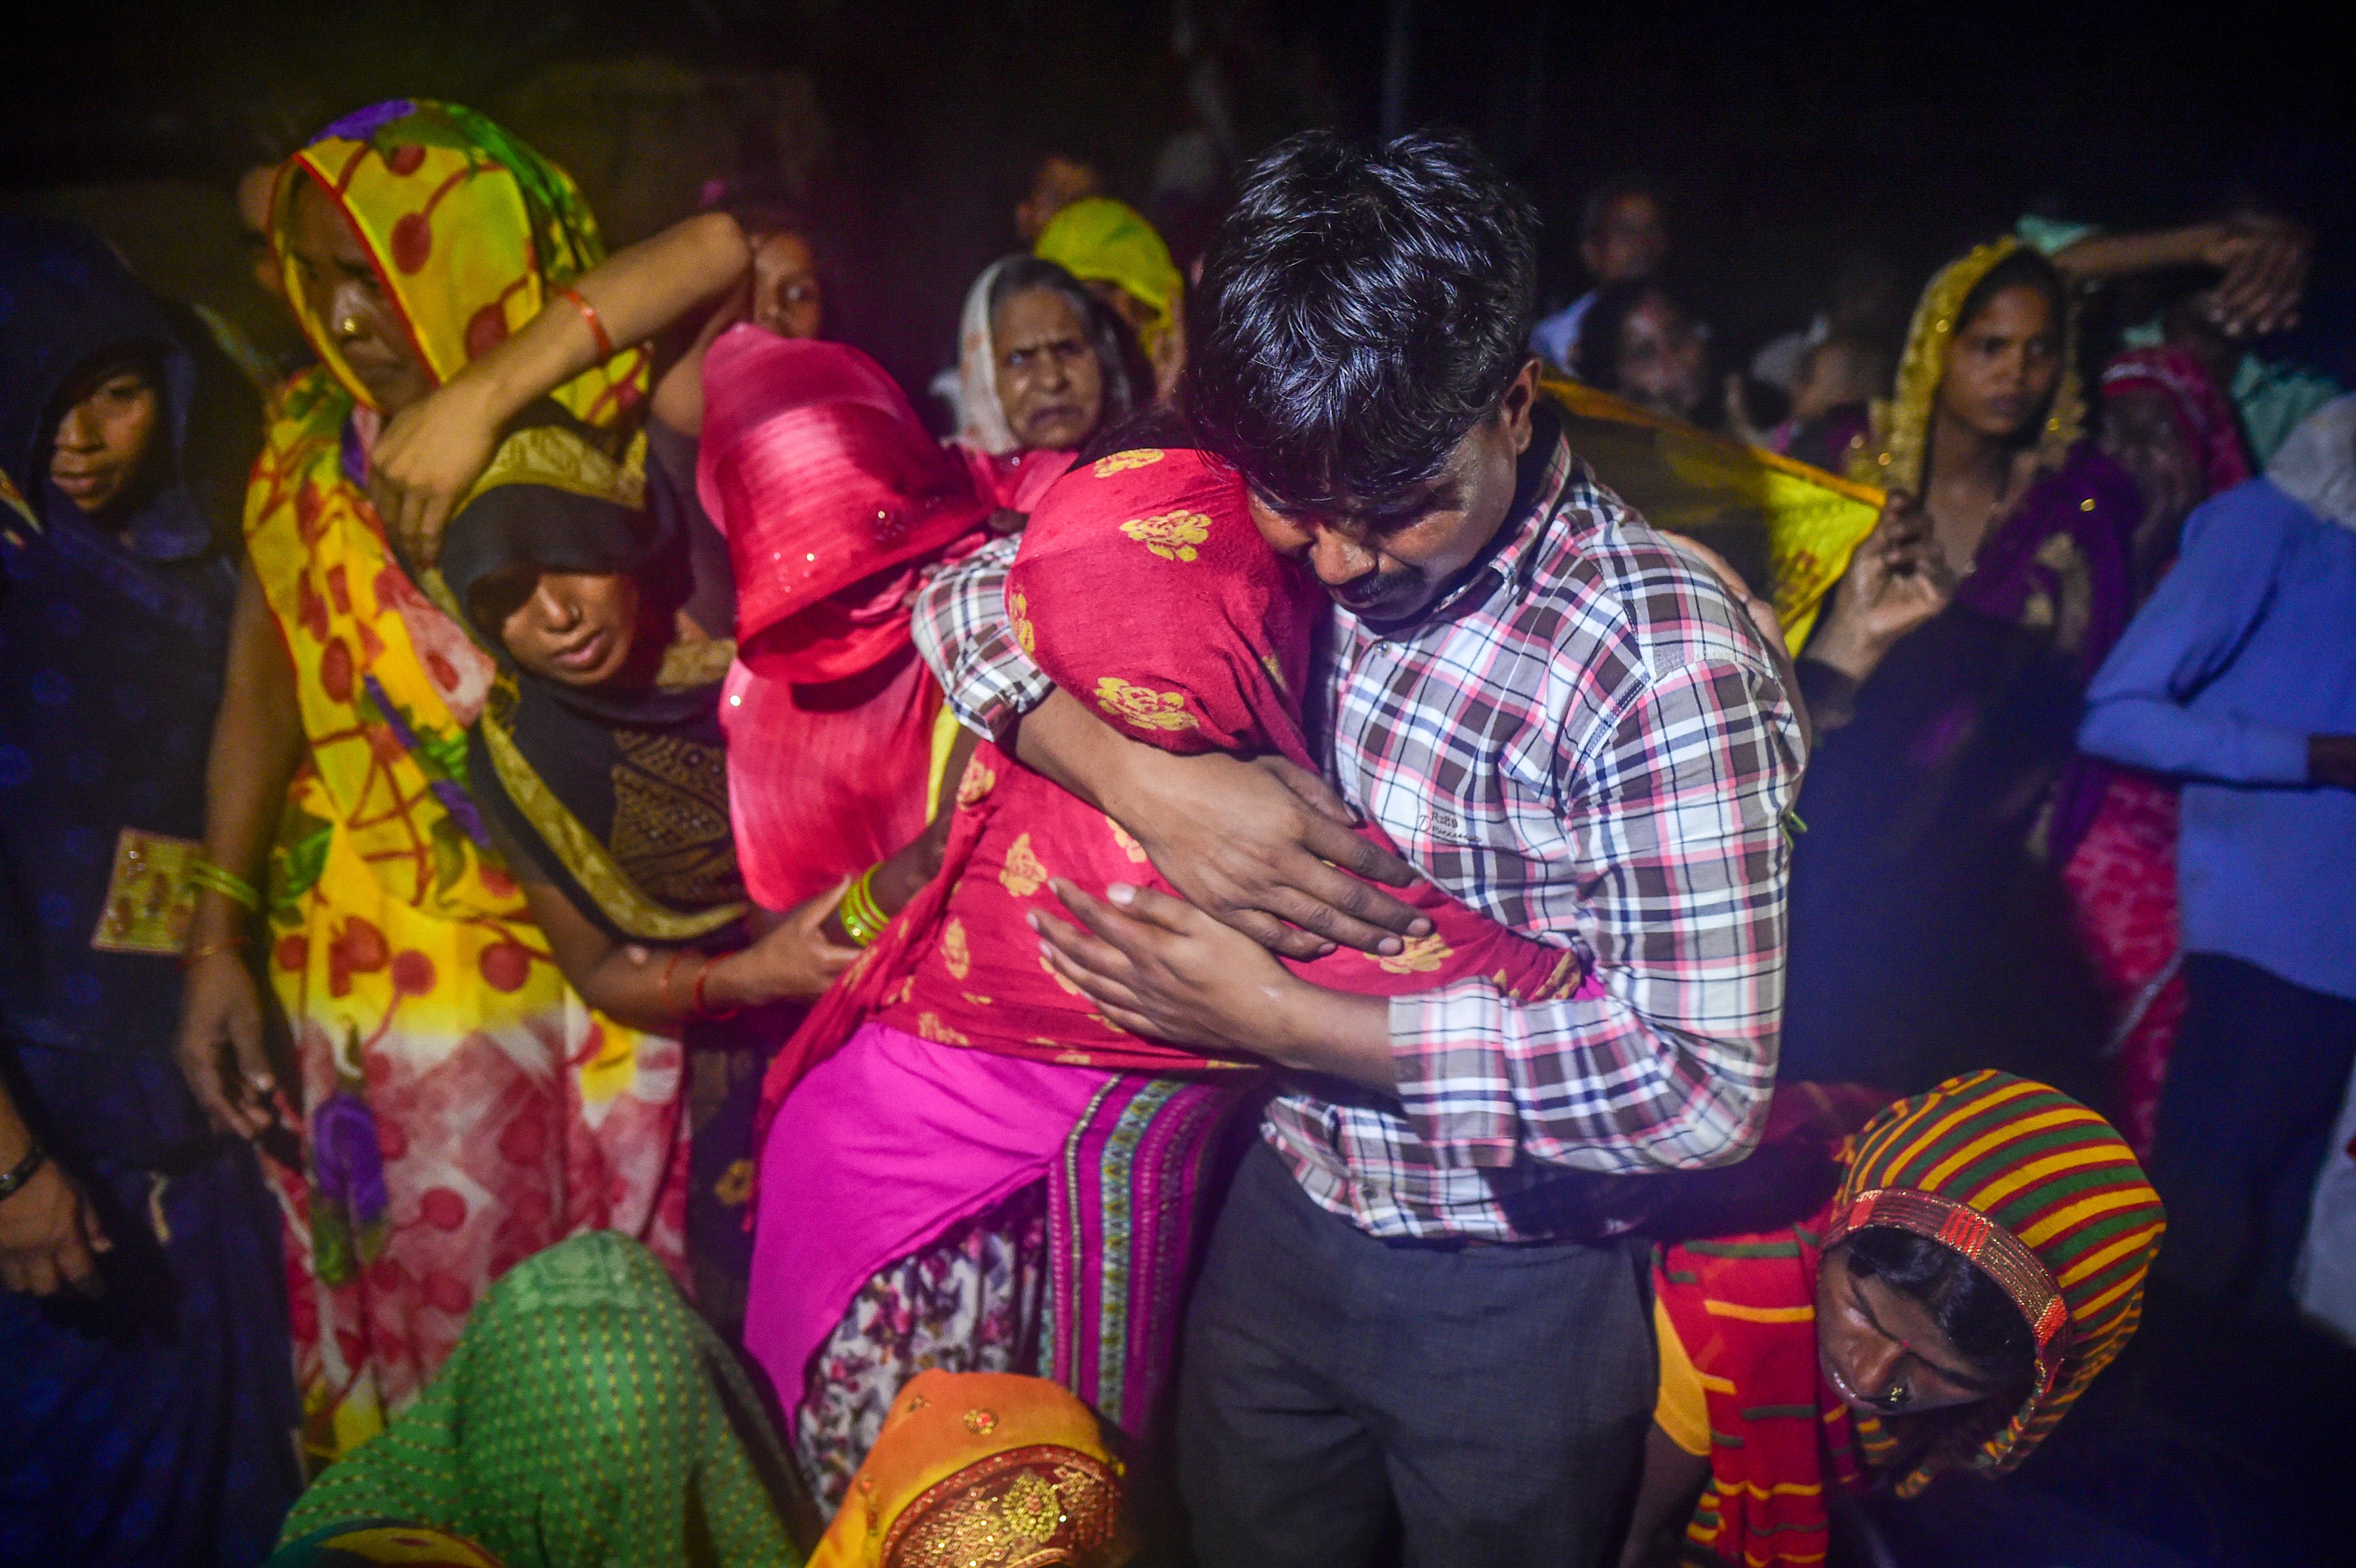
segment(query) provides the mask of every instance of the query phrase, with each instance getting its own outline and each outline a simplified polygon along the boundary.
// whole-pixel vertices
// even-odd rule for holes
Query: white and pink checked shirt
[[[1316,1075],[1288,1074],[1261,1130],[1316,1203],[1379,1237],[1509,1241],[1593,1238],[1621,1230],[1650,1207],[1644,1185],[1616,1178],[1734,1162],[1755,1142],[1774,1077],[1783,991],[1789,848],[1783,823],[1801,775],[1803,741],[1791,703],[1749,618],[1711,575],[1601,487],[1558,436],[1525,459],[1522,504],[1498,546],[1460,587],[1410,627],[1381,636],[1337,607],[1324,658],[1322,724],[1329,779],[1438,886],[1515,930],[1579,950],[1602,983],[1602,997],[1518,1004],[1473,980],[1390,1003],[1397,1099]],[[1002,600],[1012,538],[935,579],[916,608],[916,640],[965,724],[999,736],[1053,688],[1012,640]]]

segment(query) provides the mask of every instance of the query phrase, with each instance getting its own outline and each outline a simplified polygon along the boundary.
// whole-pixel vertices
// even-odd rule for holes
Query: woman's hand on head
[[[2273,214],[2247,213],[2226,222],[2202,258],[2225,273],[2222,281],[2210,293],[2209,316],[2219,328],[2234,338],[2254,337],[2297,324],[2313,253],[2314,232],[2302,223]]]
[[[409,563],[421,571],[434,564],[447,520],[488,466],[499,443],[504,417],[484,381],[463,373],[392,417],[380,435],[369,458],[369,491],[389,537]]]
[[[275,1085],[263,1044],[263,1020],[259,988],[237,949],[215,951],[198,960],[187,972],[176,1052],[179,1068],[200,1108],[215,1128],[251,1139],[270,1128],[274,1119],[271,1100]]]

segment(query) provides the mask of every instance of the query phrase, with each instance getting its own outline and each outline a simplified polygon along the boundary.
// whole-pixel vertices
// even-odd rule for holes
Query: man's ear
[[[1515,454],[1526,453],[1534,434],[1533,415],[1544,367],[1539,357],[1533,355],[1526,358],[1520,371],[1500,399],[1498,413]]]

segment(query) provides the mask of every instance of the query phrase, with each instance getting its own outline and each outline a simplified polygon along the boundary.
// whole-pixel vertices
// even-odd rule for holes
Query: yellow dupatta
[[[285,233],[299,180],[316,180],[359,234],[420,359],[438,382],[533,317],[558,287],[605,255],[594,221],[569,178],[492,124],[458,106],[404,100],[364,110],[330,127],[284,166],[273,197],[273,229],[291,305],[323,364],[288,387],[248,495],[247,536],[257,572],[294,656],[310,759],[280,865],[280,900],[296,897],[318,876],[328,822],[341,824],[354,851],[396,898],[455,918],[524,918],[519,892],[500,868],[483,877],[484,832],[466,793],[464,728],[479,714],[495,671],[461,628],[423,596],[393,559],[361,488],[357,426],[378,412],[341,357],[333,331],[306,306]],[[633,347],[558,390],[555,399],[590,427],[617,433],[644,405],[648,370],[645,350]]]
[[[1874,485],[1829,474],[1785,456],[1726,439],[1581,383],[1549,378],[1543,388],[1560,408],[1569,446],[1604,483],[1656,527],[1709,541],[1734,530],[1762,530],[1772,582],[1771,596],[1794,653],[1804,644],[1824,599],[1878,518],[1884,492]]]

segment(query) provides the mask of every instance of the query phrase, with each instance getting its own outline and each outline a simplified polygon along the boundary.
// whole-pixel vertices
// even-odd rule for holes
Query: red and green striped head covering
[[[1917,1492],[1937,1470],[1965,1465],[1991,1477],[2012,1468],[2057,1424],[2081,1392],[2126,1346],[2139,1320],[2143,1284],[2166,1226],[2162,1205],[2126,1143],[2099,1115],[2051,1088],[1995,1070],[1960,1076],[1882,1111],[1857,1134],[1824,1241],[1826,1251],[1849,1233],[1873,1226],[1895,1227],[1935,1239],[1967,1257],[2006,1290],[2032,1327],[2039,1364],[2030,1394],[2010,1417],[1962,1426],[1898,1484],[1901,1497]]]

